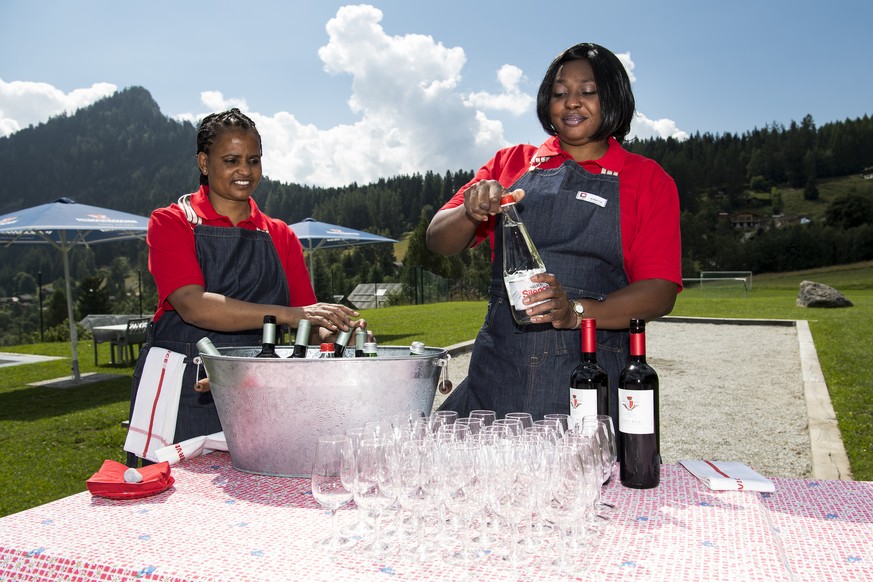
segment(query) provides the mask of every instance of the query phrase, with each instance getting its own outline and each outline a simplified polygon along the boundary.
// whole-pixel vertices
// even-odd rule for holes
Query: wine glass
[[[429,535],[425,535],[424,525],[424,516],[426,512],[435,510],[438,498],[426,484],[428,477],[428,460],[432,441],[425,439],[411,439],[402,443],[399,457],[397,481],[398,485],[398,501],[401,507],[410,512],[413,527],[411,541],[408,545],[408,549],[419,559],[427,559],[434,555],[435,547]]]
[[[493,510],[508,524],[510,532],[510,553],[504,557],[514,567],[522,566],[530,560],[530,556],[519,556],[519,527],[522,519],[529,518],[534,508],[535,500],[532,489],[535,485],[535,477],[531,469],[530,457],[532,450],[529,444],[521,440],[501,441],[495,449],[497,469],[492,475],[495,480],[489,501]]]
[[[478,418],[465,417],[463,418],[458,418],[454,425],[457,426],[465,426],[469,427],[469,434],[470,436],[478,434],[482,429],[484,425],[482,419]]]
[[[508,427],[513,438],[514,437],[520,435],[523,431],[523,425],[521,420],[517,418],[505,418],[501,419],[495,420],[492,426],[504,426]]]
[[[601,478],[601,488],[607,484],[611,478],[617,455],[615,438],[612,420],[609,415],[584,416],[582,425],[583,434],[587,431],[592,431],[596,439],[600,456],[602,473]],[[594,507],[602,518],[614,509],[613,505],[602,501],[601,497],[602,491],[599,491]]]
[[[491,425],[496,419],[496,412],[492,410],[474,410],[469,413],[469,419],[478,418],[482,420],[483,427]]]
[[[355,465],[356,485],[354,491],[355,502],[374,519],[374,538],[364,549],[373,553],[380,554],[388,549],[381,536],[381,519],[383,511],[393,503],[392,488],[388,480],[392,478],[389,463],[390,446],[388,440],[384,438],[365,438],[361,442]]]
[[[553,563],[567,573],[575,574],[574,565],[569,559],[569,555],[580,556],[579,547],[580,531],[584,526],[588,510],[588,496],[589,482],[595,481],[591,464],[592,455],[579,452],[584,446],[582,439],[576,439],[574,434],[568,433],[569,438],[564,440],[554,448],[548,467],[546,482],[550,493],[550,502],[545,506],[546,516],[556,526],[560,533],[557,543],[558,559]]]
[[[471,526],[474,516],[485,508],[486,503],[485,492],[485,482],[481,459],[482,450],[474,441],[457,441],[449,446],[446,467],[446,480],[447,486],[446,505],[448,510],[457,517],[461,533],[460,545],[450,557],[465,563],[479,556],[478,551],[472,549],[472,541]]]
[[[522,430],[527,428],[533,426],[533,419],[531,414],[526,412],[510,412],[505,414],[505,419],[517,419],[521,422],[522,426]]]
[[[543,420],[554,420],[558,421],[561,426],[559,430],[561,436],[569,430],[570,417],[568,414],[560,413],[549,413],[544,415]]]
[[[356,503],[356,520],[354,524],[344,528],[342,534],[359,539],[373,531],[373,527],[367,520],[365,512]],[[345,431],[345,435],[350,439],[355,458],[357,457],[361,441],[366,437],[372,438],[374,434],[363,426],[349,428]],[[356,482],[353,482],[353,488],[356,487]]]
[[[315,543],[317,547],[331,551],[348,548],[354,545],[354,541],[339,535],[337,528],[337,519],[336,515],[338,508],[352,500],[353,496],[353,484],[355,472],[355,460],[351,440],[343,435],[331,435],[318,437],[311,477],[311,483],[313,495],[320,505],[331,513],[331,528],[329,537]]]

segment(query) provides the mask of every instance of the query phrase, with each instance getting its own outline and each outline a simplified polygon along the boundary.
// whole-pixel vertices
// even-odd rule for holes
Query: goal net
[[[699,277],[695,278],[683,278],[683,285],[688,289],[696,288],[703,292],[741,292],[744,294],[752,289],[752,279],[753,273],[750,271],[701,271]]]

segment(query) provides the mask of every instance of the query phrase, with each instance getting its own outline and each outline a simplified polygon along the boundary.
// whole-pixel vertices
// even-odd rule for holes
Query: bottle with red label
[[[619,401],[618,429],[620,472],[621,483],[626,487],[641,489],[658,487],[660,474],[659,431],[659,418],[658,401],[659,381],[656,371],[646,362],[645,323],[642,319],[631,319],[630,324],[630,361],[620,376],[618,389]]]
[[[515,321],[521,325],[530,324],[530,319],[525,310],[542,302],[526,305],[522,302],[525,298],[548,287],[546,283],[536,283],[530,280],[532,276],[546,271],[545,266],[527,230],[518,213],[514,197],[509,193],[501,198],[503,247],[503,274],[511,308]]]
[[[570,428],[582,423],[584,416],[609,415],[609,379],[606,370],[597,362],[596,351],[596,319],[586,318],[581,320],[581,361],[571,374],[569,391],[570,403]]]

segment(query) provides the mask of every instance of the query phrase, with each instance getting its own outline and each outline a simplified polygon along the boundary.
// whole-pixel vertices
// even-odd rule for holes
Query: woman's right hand
[[[347,331],[356,326],[353,319],[361,315],[356,311],[346,306],[339,304],[317,303],[308,306],[302,307],[303,314],[302,318],[309,320],[312,325],[324,328],[334,332],[342,330]]]
[[[467,214],[470,218],[478,222],[487,221],[489,217],[501,212],[500,198],[510,192],[495,180],[482,180],[468,187],[464,192],[464,207]],[[518,189],[511,192],[517,203],[526,195],[523,190]]]

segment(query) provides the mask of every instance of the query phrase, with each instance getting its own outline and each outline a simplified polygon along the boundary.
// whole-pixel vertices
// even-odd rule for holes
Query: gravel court
[[[743,325],[720,323],[684,322],[672,319],[652,322],[647,325],[647,359],[659,374],[661,447],[663,462],[672,464],[685,459],[700,459],[744,462],[767,477],[814,478],[808,415],[797,330],[794,325]],[[472,341],[451,347],[448,376],[455,387],[466,377]],[[438,392],[434,406],[438,407],[446,397]]]

